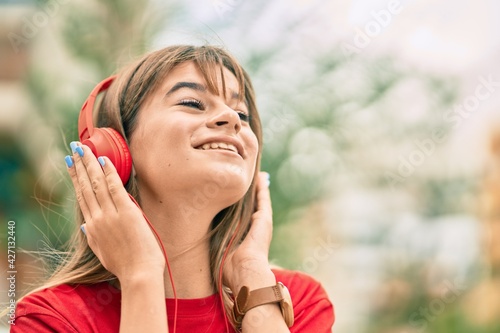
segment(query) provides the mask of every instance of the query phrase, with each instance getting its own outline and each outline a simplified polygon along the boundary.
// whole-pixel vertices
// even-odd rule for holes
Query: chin
[[[229,198],[225,198],[228,200],[223,200],[223,201],[220,206],[221,207],[222,207],[221,211],[235,204],[241,200],[244,197],[245,193],[242,195],[237,197],[235,196]]]
[[[212,178],[211,181],[202,186],[202,190],[207,197],[211,197],[223,203],[224,209],[234,204],[243,198],[247,192],[251,184],[251,180],[244,179],[241,177],[231,177],[228,176],[217,179]]]
[[[229,198],[223,201],[233,201],[229,203],[229,205],[233,204],[241,199],[245,195],[248,190],[249,186],[247,186],[246,182],[241,182],[239,183],[234,182],[223,184],[219,187],[213,186],[212,191],[213,195],[222,198]]]
[[[248,171],[241,167],[233,164],[228,164],[222,165],[217,165],[212,168],[208,168],[204,178],[204,183],[216,185],[220,190],[228,190],[242,193],[241,196],[243,196],[249,188],[252,181],[252,177],[250,176]],[[197,173],[201,172],[198,168]]]

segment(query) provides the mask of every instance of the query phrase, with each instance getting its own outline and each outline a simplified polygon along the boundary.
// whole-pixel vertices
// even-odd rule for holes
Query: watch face
[[[285,301],[291,304],[291,297],[289,291],[287,287],[282,284],[284,283],[278,282],[279,287],[280,285],[280,290]]]
[[[288,288],[285,286],[280,282],[277,284],[280,286],[280,290],[284,299],[281,303],[281,308],[282,314],[288,327],[292,327],[294,320],[294,315],[292,302],[290,294]]]

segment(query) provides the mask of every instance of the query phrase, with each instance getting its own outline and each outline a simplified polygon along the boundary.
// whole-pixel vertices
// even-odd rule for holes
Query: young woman
[[[306,274],[271,267],[268,256],[272,233],[272,215],[267,174],[259,171],[262,146],[262,131],[250,78],[231,55],[216,47],[172,46],[149,54],[126,68],[96,91],[106,90],[98,112],[98,128],[112,128],[123,137],[123,148],[134,162],[130,177],[107,156],[99,156],[99,144],[83,140],[71,144],[73,154],[65,158],[76,193],[78,230],[72,239],[73,249],[45,285],[24,297],[17,305],[15,322],[10,332],[237,332],[330,332],[334,321],[333,307],[321,285]]]

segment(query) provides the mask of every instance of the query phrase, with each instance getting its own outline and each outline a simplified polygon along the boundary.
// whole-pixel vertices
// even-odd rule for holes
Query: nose
[[[232,109],[226,105],[224,105],[214,111],[214,112],[207,120],[207,126],[210,128],[226,127],[229,130],[234,130],[235,133],[238,133],[241,129],[241,120],[237,112]]]

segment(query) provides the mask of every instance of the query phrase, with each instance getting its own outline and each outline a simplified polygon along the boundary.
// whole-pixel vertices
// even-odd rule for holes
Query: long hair
[[[233,251],[243,239],[249,227],[252,214],[254,210],[254,197],[256,178],[259,170],[262,150],[262,128],[255,101],[254,91],[249,76],[234,58],[221,48],[210,46],[171,46],[146,55],[122,70],[105,94],[98,111],[97,127],[109,127],[115,129],[128,141],[134,131],[138,114],[143,104],[156,90],[174,67],[185,62],[193,62],[200,70],[211,93],[219,94],[217,82],[217,73],[221,74],[224,93],[225,87],[223,68],[227,68],[237,79],[239,86],[239,95],[247,104],[251,116],[249,125],[258,139],[259,149],[253,180],[245,195],[237,202],[218,213],[212,222],[209,234],[210,244],[210,263],[212,282],[215,290],[223,294],[223,302],[232,325],[235,326],[232,309],[233,303],[230,290],[218,281],[224,253]],[[34,291],[63,284],[94,284],[106,281],[117,283],[117,278],[103,267],[88,245],[84,235],[80,232],[78,226],[83,223],[83,215],[77,204],[75,221],[76,225],[75,232],[69,242],[70,248],[66,256],[60,258],[60,263],[47,281]],[[124,188],[140,203],[140,198],[136,179],[132,176]]]

